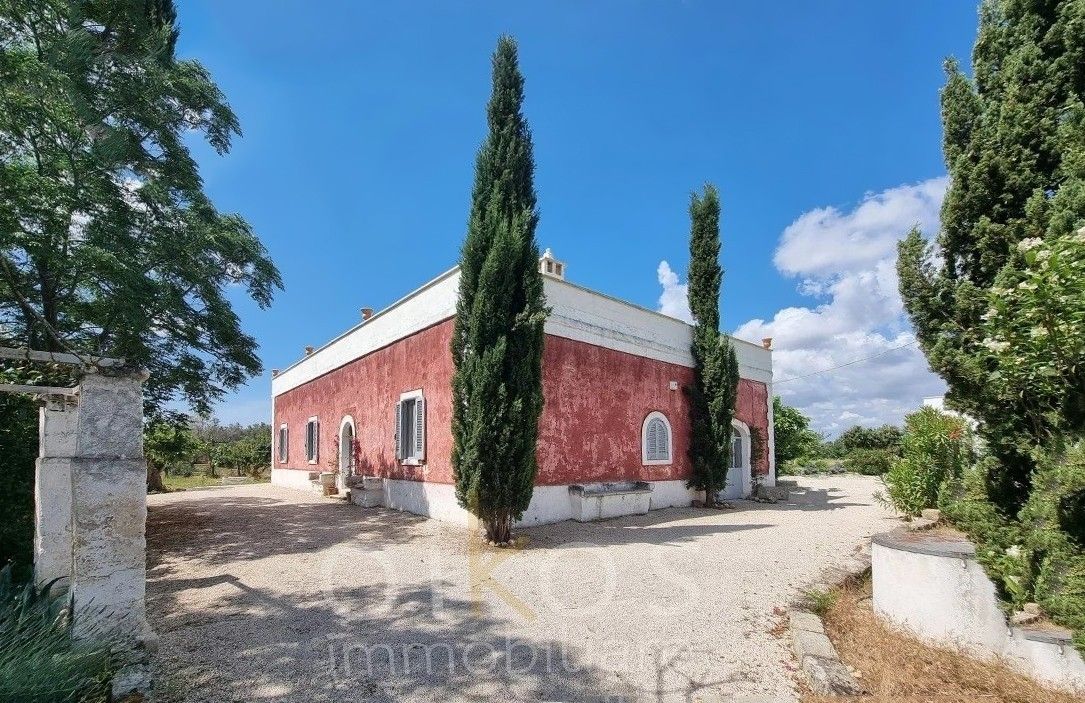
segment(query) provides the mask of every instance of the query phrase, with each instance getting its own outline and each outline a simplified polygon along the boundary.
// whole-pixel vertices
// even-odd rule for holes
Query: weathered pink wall
[[[545,406],[540,421],[537,485],[553,485],[610,480],[672,480],[688,478],[689,406],[682,388],[692,382],[692,369],[547,334],[543,360]],[[354,417],[357,442],[356,473],[451,484],[451,356],[449,349],[453,321],[446,320],[278,396],[275,402],[275,428],[285,422],[289,427],[289,455],[287,463],[279,463],[276,451],[274,467],[326,471],[329,460],[338,460],[336,445],[340,423],[345,415]],[[399,466],[394,457],[394,409],[401,393],[422,387],[426,399],[427,429],[426,461],[424,467]],[[672,426],[672,465],[643,466],[640,432],[644,418],[652,411],[664,412]],[[767,389],[763,383],[742,379],[735,416],[767,437]],[[304,454],[305,427],[309,416],[320,418],[320,453],[317,465],[308,465]],[[768,473],[767,453],[763,452],[755,472]],[[669,390],[671,380],[678,381],[679,390]]]
[[[544,352],[543,373],[546,402],[540,424],[538,485],[556,485],[592,481],[635,480],[674,480],[688,478],[690,469],[688,455],[690,416],[688,399],[682,389],[692,382],[693,369],[563,338],[548,335]],[[667,416],[672,428],[672,465],[643,466],[640,434],[644,418],[655,410]],[[767,436],[767,388],[763,383],[742,379],[735,417]],[[763,452],[755,472],[768,473],[767,452]],[[671,380],[678,382],[678,390],[669,390]]]
[[[275,401],[275,431],[284,422],[289,425],[289,462],[280,465],[277,453],[273,455],[275,468],[327,470],[329,458],[337,461],[336,442],[341,422],[345,415],[353,415],[357,440],[356,474],[451,483],[451,390],[452,366],[450,348],[452,320],[447,320],[365,356],[312,381],[278,396]],[[395,459],[395,407],[401,393],[422,388],[426,401],[426,461],[424,466],[399,466]],[[308,418],[315,415],[320,418],[320,444],[318,465],[309,465],[305,457],[305,429]]]

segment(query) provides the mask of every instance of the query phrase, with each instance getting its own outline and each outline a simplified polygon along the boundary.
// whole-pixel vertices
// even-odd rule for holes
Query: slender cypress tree
[[[690,309],[695,322],[692,346],[695,376],[694,383],[688,390],[691,406],[691,431],[690,452],[692,471],[689,487],[705,491],[705,506],[715,506],[718,493],[726,487],[726,477],[731,461],[732,422],[739,378],[736,355],[728,337],[719,333],[719,297],[723,271],[719,263],[720,243],[719,227],[720,203],[717,189],[710,184],[705,186],[703,195],[692,194],[690,208],[691,225],[688,293]]]
[[[487,110],[489,133],[478,153],[468,229],[461,253],[459,295],[451,348],[455,367],[453,382],[453,465],[458,503],[483,521],[488,539],[501,544],[509,541],[512,522],[521,516],[532,496],[535,476],[538,423],[542,408],[541,358],[546,310],[535,233],[538,218],[533,180],[534,163],[531,133],[521,111],[524,81],[518,66],[515,40],[506,36],[500,39],[493,57],[492,93]]]
[[[901,242],[898,265],[901,295],[929,364],[948,384],[953,405],[981,421],[980,431],[1000,467],[987,475],[988,496],[1007,515],[1014,515],[1031,493],[1032,451],[1051,430],[1051,417],[1038,410],[1031,388],[1008,385],[986,345],[983,324],[992,290],[1026,265],[1017,245],[1025,239],[1066,236],[1081,226],[1085,213],[1085,185],[1079,169],[1085,109],[1085,2],[986,0],[981,7],[979,31],[972,58],[973,80],[964,75],[952,59],[946,63],[947,82],[941,94],[944,157],[952,181],[942,208],[937,256],[917,230]]]

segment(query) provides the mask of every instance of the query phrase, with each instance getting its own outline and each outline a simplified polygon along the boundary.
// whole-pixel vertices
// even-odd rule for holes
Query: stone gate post
[[[145,580],[146,464],[143,453],[143,384],[147,372],[113,368],[84,368],[77,389],[51,389],[40,413],[40,453],[36,467],[35,579],[39,583],[56,582],[56,587],[66,587],[73,601],[74,636],[109,642],[121,666],[113,682],[114,697],[150,692],[149,657],[157,641],[145,618]]]

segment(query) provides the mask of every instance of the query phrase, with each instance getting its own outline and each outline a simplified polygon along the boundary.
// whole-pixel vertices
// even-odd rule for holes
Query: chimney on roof
[[[314,350],[314,346],[306,346],[305,349],[305,356],[307,357],[313,354]]]
[[[271,372],[272,378],[274,378],[278,376],[281,372],[281,370],[279,369],[272,369]]]
[[[762,339],[762,344],[763,348],[770,350],[772,349],[772,345],[773,337],[767,337]]]
[[[539,260],[539,268],[541,273],[561,280],[565,280],[565,263],[555,259],[552,253],[551,249],[547,248]]]
[[[373,309],[368,307],[362,307],[361,310],[361,314],[363,321],[368,321],[373,315]]]

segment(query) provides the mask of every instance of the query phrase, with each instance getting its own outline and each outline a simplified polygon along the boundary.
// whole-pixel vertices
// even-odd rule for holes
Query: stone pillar
[[[35,521],[34,566],[35,580],[40,586],[51,582],[54,593],[69,588],[72,569],[72,501],[71,462],[76,453],[79,412],[74,397],[49,396],[39,412],[39,456],[36,462],[35,489]]]
[[[145,603],[146,561],[145,553],[146,493],[146,464],[143,454],[143,384],[147,372],[104,369],[84,372],[75,396],[50,396],[40,415],[40,455],[36,467],[35,577],[39,584],[59,579],[58,584],[67,588],[73,602],[73,636],[109,642],[121,666],[113,682],[114,699],[120,699],[130,693],[150,694],[149,656],[158,643],[146,620]]]
[[[75,636],[110,640],[122,666],[112,684],[115,699],[132,692],[150,693],[149,655],[158,643],[146,620],[145,605],[146,562],[145,554],[146,492],[146,465],[143,455],[143,398],[141,386],[146,372],[128,373],[89,372],[80,381],[76,455],[71,460],[72,592],[75,614]]]

